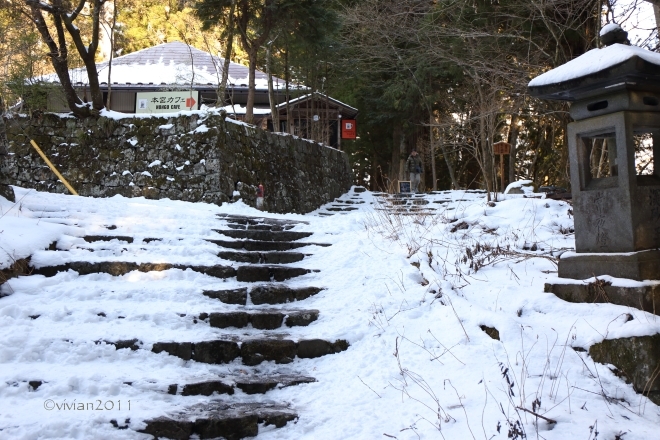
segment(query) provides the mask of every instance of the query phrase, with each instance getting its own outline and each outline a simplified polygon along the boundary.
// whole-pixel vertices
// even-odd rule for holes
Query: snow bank
[[[600,439],[625,435],[626,440],[656,439],[660,408],[640,396],[605,365],[594,364],[584,349],[608,336],[659,333],[660,321],[653,315],[610,304],[571,304],[543,291],[545,281],[557,282],[555,255],[574,247],[569,203],[531,198],[512,198],[489,205],[482,194],[454,191],[425,196],[434,215],[396,216],[380,210],[389,207],[370,193],[343,195],[358,210],[329,217],[318,216],[324,209],[305,215],[261,213],[240,202],[218,206],[201,203],[122,198],[95,199],[17,189],[18,205],[4,204],[0,239],[4,249],[17,241],[36,262],[121,260],[205,264],[229,264],[217,256],[217,247],[204,239],[222,237],[212,230],[223,226],[219,213],[305,220],[294,229],[316,232],[302,241],[327,243],[333,246],[301,248],[308,256],[296,266],[321,270],[290,281],[292,287],[315,285],[326,289],[296,306],[321,310],[320,319],[308,327],[287,328],[287,338],[346,338],[352,346],[344,353],[313,359],[298,359],[287,367],[266,362],[259,366],[260,372],[273,372],[285,367],[312,374],[318,382],[270,391],[265,399],[289,403],[301,417],[280,430],[261,426],[259,439],[431,439],[511,438],[515,429],[529,437],[555,440],[588,438],[596,422]],[[200,294],[203,289],[241,287],[235,279],[222,281],[190,271],[172,270],[115,277],[104,274],[80,276],[72,271],[49,278],[34,276],[9,280],[2,289],[11,295],[0,299],[0,428],[6,438],[146,438],[135,432],[141,421],[209,398],[167,395],[167,384],[253,371],[238,362],[225,365],[199,364],[149,352],[150,344],[160,340],[202,340],[219,335],[218,330],[191,322],[201,312],[235,310]],[[97,399],[132,402],[132,409],[100,414],[46,411],[45,400],[88,402]],[[139,337],[147,350],[121,350],[93,340],[116,340]],[[85,234],[115,234],[136,237],[132,244],[116,240],[88,244],[78,237]],[[118,431],[110,425],[110,419],[124,420],[130,418],[130,429]],[[558,422],[550,425],[517,408],[526,408]],[[41,251],[53,239],[59,239],[59,253]],[[45,380],[39,389],[29,393],[26,380]],[[499,341],[486,334],[485,327],[498,329]],[[251,397],[238,392],[233,398],[247,402]],[[244,335],[257,336],[258,330],[247,328]],[[159,237],[162,241],[142,242],[145,237]],[[52,222],[65,220],[76,224],[69,226]]]

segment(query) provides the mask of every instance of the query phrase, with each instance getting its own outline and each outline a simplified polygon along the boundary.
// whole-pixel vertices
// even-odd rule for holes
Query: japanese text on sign
[[[199,95],[199,91],[164,91],[162,92],[138,92],[136,95],[136,113],[161,113],[176,112],[186,110],[198,110]]]

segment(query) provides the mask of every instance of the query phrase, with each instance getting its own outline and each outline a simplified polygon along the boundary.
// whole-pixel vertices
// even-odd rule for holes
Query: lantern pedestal
[[[607,275],[617,278],[623,278],[640,281],[657,279],[660,274],[660,250],[650,250],[640,252],[626,253],[580,254],[576,253],[564,254],[559,261],[558,274],[560,278],[566,278],[580,280]],[[660,309],[660,302],[657,307]]]

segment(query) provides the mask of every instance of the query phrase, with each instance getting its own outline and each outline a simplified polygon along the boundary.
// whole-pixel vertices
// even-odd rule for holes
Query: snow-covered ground
[[[271,391],[265,398],[291,404],[301,419],[280,429],[261,427],[259,439],[503,439],[512,438],[645,440],[659,438],[660,408],[636,393],[604,365],[595,364],[584,350],[603,339],[660,332],[660,321],[653,315],[612,304],[571,304],[543,291],[545,281],[557,279],[555,257],[573,248],[571,207],[564,202],[513,195],[490,205],[480,193],[457,191],[426,195],[434,215],[393,215],[388,204],[371,193],[349,194],[364,201],[357,210],[332,216],[291,214],[266,216],[309,222],[294,229],[316,232],[304,241],[333,244],[329,247],[304,247],[310,255],[295,266],[321,270],[289,281],[290,286],[318,286],[326,289],[296,305],[321,310],[320,318],[310,326],[287,329],[291,338],[347,339],[351,345],[347,351],[314,359],[296,359],[292,366],[303,368],[318,381]],[[0,438],[23,439],[60,438],[151,438],[136,432],[142,420],[166,414],[174,408],[210,399],[202,396],[173,396],[158,391],[165,384],[245,369],[238,361],[225,365],[202,364],[144,350],[120,350],[93,341],[139,338],[147,345],[162,340],[205,340],[219,330],[195,324],[188,317],[228,307],[200,294],[202,289],[240,287],[236,279],[221,280],[188,270],[174,269],[162,272],[130,273],[121,277],[99,274],[81,276],[71,271],[48,278],[38,275],[11,279],[2,286],[0,302]],[[58,264],[65,261],[99,261],[170,262],[180,264],[231,264],[217,257],[218,248],[204,239],[223,237],[212,230],[223,226],[216,214],[261,215],[241,202],[219,206],[164,200],[74,197],[16,188],[17,204],[0,199],[0,266],[31,255],[34,266]],[[50,402],[65,402],[121,402],[121,410],[75,411],[48,409]],[[80,237],[97,233],[135,236],[133,244],[119,241],[87,243]],[[129,419],[131,429],[117,430],[108,421]],[[480,326],[497,328],[500,340],[491,339]],[[518,408],[524,408],[557,422],[552,425]],[[35,391],[28,390],[30,380],[46,382]],[[60,252],[43,251],[56,240]],[[261,371],[277,370],[273,363],[263,363]],[[141,238],[162,237],[163,241],[146,243]]]

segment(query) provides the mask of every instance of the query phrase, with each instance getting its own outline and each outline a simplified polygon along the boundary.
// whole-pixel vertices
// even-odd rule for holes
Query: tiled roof
[[[139,84],[188,85],[193,84],[216,85],[221,81],[222,73],[223,59],[193,47],[181,42],[172,42],[159,45],[112,59],[111,83],[120,85],[125,84]],[[247,87],[249,69],[245,66],[230,61],[229,72],[229,85]],[[74,85],[79,83],[88,84],[87,74],[84,68],[70,69],[70,76]],[[267,89],[267,74],[258,70],[255,73],[256,89]],[[101,84],[107,84],[108,62],[99,62],[97,67]],[[285,88],[285,82],[278,78],[274,78],[274,87],[279,88]],[[47,81],[58,82],[57,76],[53,74],[43,78]]]

